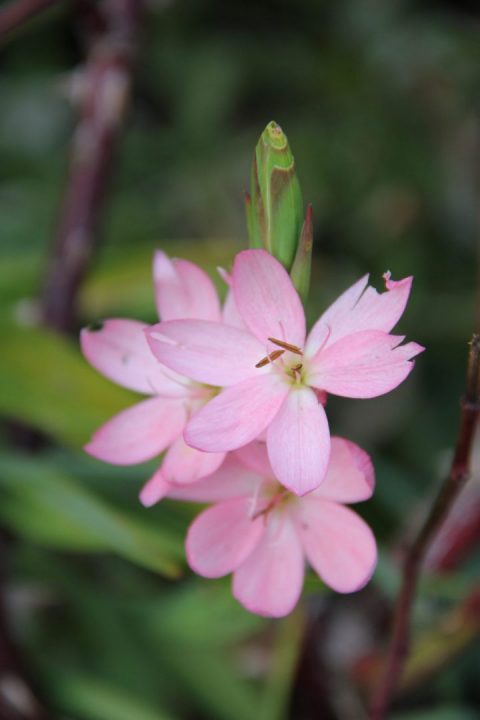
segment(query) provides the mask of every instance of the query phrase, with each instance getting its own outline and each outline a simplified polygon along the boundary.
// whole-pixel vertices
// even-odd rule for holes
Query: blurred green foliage
[[[480,57],[478,9],[470,15],[454,3],[363,0],[223,3],[218,0],[151,2],[146,9],[133,100],[103,218],[102,243],[81,294],[82,323],[110,315],[155,320],[150,271],[154,247],[200,262],[214,277],[216,265],[229,266],[235,252],[247,243],[242,190],[248,187],[252,150],[265,124],[274,117],[287,131],[306,202],[313,202],[316,241],[309,314],[311,319],[362,273],[369,271],[377,288],[387,268],[395,278],[415,274],[414,292],[400,331],[428,347],[407,383],[389,396],[370,401],[328,400],[333,431],[356,440],[373,455],[378,475],[375,500],[358,509],[372,525],[383,549],[373,588],[391,598],[399,578],[387,549],[408,523],[419,499],[428,498],[446,468],[454,439],[468,338],[474,327],[474,288],[477,275]],[[81,448],[98,425],[134,398],[96,375],[81,358],[76,338],[64,339],[38,327],[38,297],[64,185],[74,115],[66,96],[83,53],[73,4],[46,11],[0,46],[0,320],[3,340],[0,352],[0,411],[3,417],[0,518],[9,558],[7,591],[17,639],[57,715],[82,720],[278,719],[312,717],[295,690],[297,716],[288,711],[306,613],[343,605],[310,578],[305,605],[293,616],[277,624],[249,615],[232,600],[227,581],[201,581],[186,571],[182,550],[183,534],[196,509],[166,502],[148,512],[138,505],[137,493],[154,466],[111,468],[82,456]],[[471,720],[480,704],[479,686],[472,669],[480,658],[475,645],[464,657],[408,696],[411,710],[394,716],[398,720]],[[440,585],[423,584],[415,620],[417,630],[429,630],[442,610],[462,601],[478,568],[478,558]],[[16,422],[35,428],[49,441],[42,453],[21,457]],[[328,645],[318,651],[324,664],[330,661]],[[348,628],[336,641],[349,646]],[[368,606],[368,590],[354,599]]]

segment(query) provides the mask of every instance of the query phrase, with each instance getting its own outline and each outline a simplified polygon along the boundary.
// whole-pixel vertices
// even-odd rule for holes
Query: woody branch
[[[410,618],[418,579],[428,547],[445,520],[455,501],[470,476],[470,460],[475,430],[480,412],[480,335],[475,334],[471,341],[467,369],[466,391],[461,401],[461,412],[460,425],[456,447],[450,471],[441,488],[422,526],[406,554],[403,567],[403,581],[396,603],[391,641],[385,664],[385,669],[373,698],[370,720],[384,720],[387,716],[397,684],[400,680],[410,644]]]

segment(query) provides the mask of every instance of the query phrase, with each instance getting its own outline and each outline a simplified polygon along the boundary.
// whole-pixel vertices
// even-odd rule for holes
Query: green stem
[[[298,660],[305,626],[305,617],[301,608],[297,608],[294,612],[277,624],[272,659],[272,663],[263,693],[258,720],[284,720],[288,715],[288,703],[294,675]]]

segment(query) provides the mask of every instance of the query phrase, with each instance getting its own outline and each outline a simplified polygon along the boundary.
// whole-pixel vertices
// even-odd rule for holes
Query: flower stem
[[[99,226],[119,135],[128,102],[137,30],[141,5],[140,0],[106,0],[97,7],[100,14],[96,23],[97,28],[89,42],[88,54],[85,67],[82,71],[78,121],[72,141],[69,174],[55,239],[50,257],[43,294],[42,313],[45,324],[61,332],[71,331],[75,327],[78,296],[78,290],[87,271],[94,249],[98,243]]]
[[[418,579],[427,549],[446,518],[456,499],[470,475],[470,459],[476,425],[480,412],[480,335],[475,334],[470,343],[467,370],[466,390],[461,402],[461,411],[460,426],[454,455],[449,474],[444,481],[434,502],[422,526],[406,554],[403,569],[403,579],[395,608],[391,641],[385,664],[385,668],[373,698],[371,709],[370,720],[384,720],[387,716],[397,684],[400,681],[405,661],[409,651],[410,635],[410,618]]]

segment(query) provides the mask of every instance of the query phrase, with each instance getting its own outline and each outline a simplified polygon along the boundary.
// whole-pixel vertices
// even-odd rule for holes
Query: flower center
[[[255,366],[257,368],[263,367],[279,358],[287,351],[303,358],[303,353],[302,349],[295,345],[269,336],[268,340],[279,347],[279,349],[274,350],[259,361]],[[297,380],[304,364],[300,361],[288,369],[288,373],[295,379]]]
[[[280,505],[282,502],[286,501],[291,494],[288,490],[282,490],[274,495],[274,496],[263,509],[260,510],[253,514],[250,520],[254,520],[262,516],[266,518],[270,512]]]

